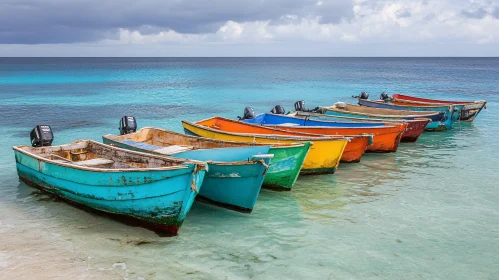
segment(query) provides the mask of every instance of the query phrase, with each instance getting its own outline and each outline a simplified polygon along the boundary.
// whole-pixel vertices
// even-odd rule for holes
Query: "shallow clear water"
[[[40,59],[0,59],[0,224],[0,279],[39,278],[138,279],[178,277],[203,278],[376,279],[497,279],[499,272],[497,257],[499,250],[499,204],[498,185],[499,127],[499,58],[442,59],[378,58],[282,58],[102,59]],[[359,164],[342,164],[335,175],[301,177],[291,192],[262,191],[252,214],[243,214],[199,203],[194,204],[177,238],[162,238],[145,229],[125,225],[101,215],[83,211],[36,191],[18,180],[11,145],[29,144],[29,131],[35,124],[50,124],[55,131],[56,145],[82,138],[99,140],[102,134],[117,133],[118,119],[127,113],[136,116],[140,126],[157,126],[181,131],[180,119],[195,120],[215,115],[235,118],[248,105],[263,113],[279,103],[289,110],[297,99],[305,99],[310,107],[342,101],[354,102],[350,97],[365,89],[375,98],[383,91],[404,93],[443,99],[469,100],[486,99],[488,107],[473,124],[458,124],[454,130],[440,133],[425,133],[417,143],[402,144],[396,154],[367,154]]]

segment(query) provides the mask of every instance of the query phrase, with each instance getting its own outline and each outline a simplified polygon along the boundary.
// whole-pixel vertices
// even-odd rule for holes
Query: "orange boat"
[[[321,136],[304,132],[294,132],[285,130],[279,127],[279,129],[250,124],[220,117],[215,117],[197,122],[195,123],[199,125],[202,125],[222,131],[235,133],[256,134],[271,135],[294,136],[299,136],[322,137],[322,134]],[[369,134],[363,135],[329,135],[326,137],[337,138],[349,137],[349,141],[345,148],[340,161],[343,162],[359,162],[367,147],[372,142],[373,136]]]
[[[242,120],[243,122],[252,124],[269,126],[283,130],[316,134],[320,134],[324,136],[343,135],[352,135],[373,134],[374,138],[373,143],[367,147],[367,152],[378,152],[380,153],[395,152],[408,125],[407,123],[392,123],[386,124],[382,123],[378,124],[374,123],[355,123],[335,122],[297,118],[292,116],[264,113],[252,118]]]
[[[280,129],[297,133],[306,133],[319,134],[325,136],[333,136],[341,134],[358,135],[369,133],[374,135],[373,140],[371,145],[367,146],[366,152],[387,153],[396,151],[400,142],[401,137],[407,125],[406,123],[394,123],[393,125],[374,128],[344,128],[324,127],[316,126],[312,127],[300,126],[278,126]]]
[[[315,134],[320,134],[324,136],[347,135],[352,135],[373,134],[374,138],[373,143],[367,147],[367,152],[376,152],[383,153],[396,151],[399,143],[408,125],[407,123],[391,123],[387,124],[365,123],[354,123],[334,122],[315,120],[297,118],[290,116],[264,113],[250,119],[244,119],[243,122],[256,125],[263,125],[267,127],[271,127],[294,132],[310,133]]]

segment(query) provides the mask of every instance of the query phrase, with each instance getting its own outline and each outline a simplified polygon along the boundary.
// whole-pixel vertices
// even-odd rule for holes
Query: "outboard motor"
[[[131,116],[123,116],[120,121],[119,125],[120,135],[123,135],[136,132],[137,126],[136,120],[135,117]]]
[[[280,114],[284,115],[285,113],[285,109],[280,105],[276,105],[270,112],[273,114],[277,114],[282,115]]]
[[[31,131],[30,136],[30,138],[32,146],[34,147],[51,146],[52,143],[54,138],[53,135],[51,128],[49,125],[38,125]]]
[[[359,96],[358,97],[358,98],[366,100],[369,98],[369,94],[367,92],[363,91],[364,92],[361,92]]]
[[[383,102],[388,102],[392,100],[392,97],[387,94],[389,93],[384,92],[382,94],[381,92],[380,99],[381,100],[385,101]]]
[[[244,110],[244,114],[242,118],[239,115],[238,118],[239,120],[252,119],[253,119],[257,116],[256,115],[253,108],[248,106]]]
[[[305,112],[307,111],[306,107],[305,102],[304,100],[299,100],[301,101],[297,101],[294,105],[295,109],[295,111],[300,111]]]

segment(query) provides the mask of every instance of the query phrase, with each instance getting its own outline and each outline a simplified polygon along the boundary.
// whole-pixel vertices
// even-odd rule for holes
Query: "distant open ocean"
[[[499,279],[499,58],[0,58],[0,279],[46,278],[77,279],[245,279]],[[243,214],[196,202],[177,237],[163,238],[148,230],[123,224],[101,215],[84,211],[43,194],[18,180],[12,146],[29,143],[29,131],[37,124],[50,124],[55,132],[54,146],[81,138],[101,141],[101,135],[118,132],[118,121],[123,114],[136,116],[139,127],[155,126],[182,132],[180,119],[193,121],[216,115],[232,118],[242,114],[245,106],[252,106],[257,113],[266,112],[278,103],[289,111],[296,100],[305,100],[308,106],[331,105],[338,101],[354,102],[351,96],[367,90],[374,99],[383,91],[432,98],[462,100],[488,100],[487,107],[472,124],[456,124],[452,131],[425,134],[415,143],[402,143],[395,154],[366,154],[358,164],[341,164],[335,175],[301,176],[291,192],[277,192],[262,190],[252,214]]]

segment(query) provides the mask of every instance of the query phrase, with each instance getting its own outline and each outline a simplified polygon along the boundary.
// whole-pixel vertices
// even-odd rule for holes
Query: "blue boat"
[[[20,179],[30,185],[74,203],[97,210],[115,214],[140,221],[143,226],[164,232],[176,235],[190,209],[193,202],[201,187],[207,168],[205,163],[197,162],[130,151],[89,140],[80,140],[69,144],[58,146],[44,146],[40,147],[18,146],[13,147],[15,155],[17,170]]]
[[[385,125],[381,123],[362,123],[330,121],[323,121],[306,118],[299,118],[291,116],[265,113],[257,115],[255,118],[249,119],[243,119],[240,121],[253,124],[268,125],[291,126],[322,126],[340,128],[373,128],[384,127]]]
[[[262,186],[267,169],[273,156],[268,153],[271,146],[250,146],[238,143],[208,139],[186,135],[163,129],[146,127],[136,132],[123,135],[106,135],[102,137],[104,143],[132,150],[160,155],[166,155],[193,160],[208,162],[208,172],[205,178],[199,194],[204,200],[240,212],[250,213],[253,209]]]
[[[464,105],[456,105],[434,106],[411,106],[397,105],[382,101],[375,101],[358,98],[358,105],[374,108],[388,109],[395,110],[403,111],[430,112],[442,112],[446,115],[441,122],[445,125],[447,129],[451,129],[455,121],[458,120],[461,114],[461,110],[463,109]]]
[[[338,102],[332,106],[322,107],[318,107],[318,112],[325,115],[346,118],[368,119],[385,120],[389,122],[393,120],[414,120],[422,118],[426,118],[432,120],[426,126],[426,130],[447,130],[444,120],[446,112],[420,112],[385,109],[362,106],[342,102]]]

